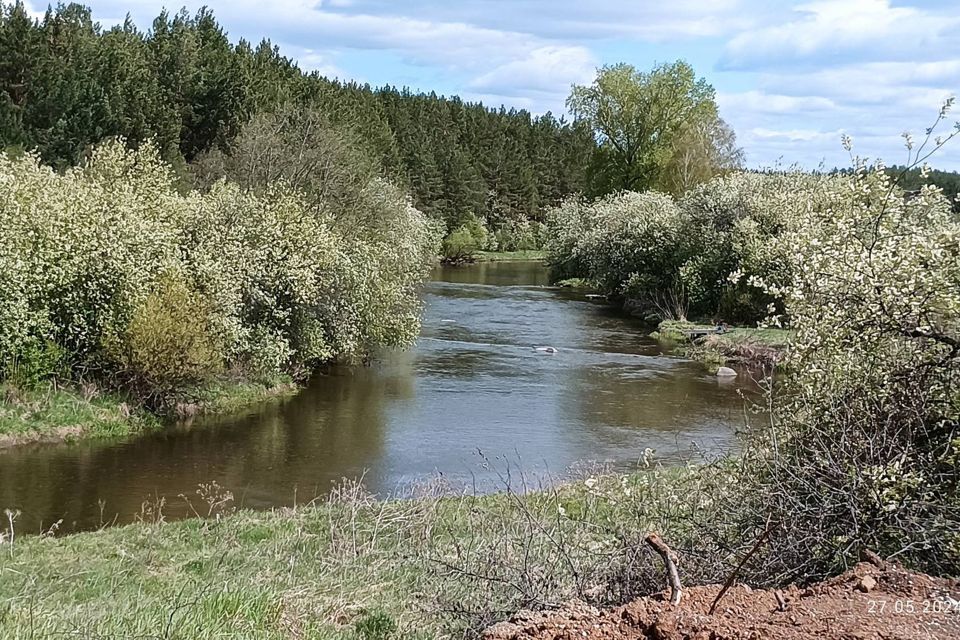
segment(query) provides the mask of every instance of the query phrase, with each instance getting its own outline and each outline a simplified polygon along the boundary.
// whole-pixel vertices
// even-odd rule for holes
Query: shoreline
[[[712,331],[712,326],[685,321],[662,321],[650,336],[678,355],[704,363],[713,373],[721,366],[732,365],[776,369],[782,367],[794,333],[787,329],[746,327],[732,327],[721,333],[710,333],[691,339],[689,331]]]
[[[172,624],[173,636],[210,637],[215,632],[243,637],[288,638],[292,627],[303,631],[295,637],[332,637],[377,638],[359,631],[373,623],[389,625],[401,638],[437,637],[479,626],[473,614],[452,620],[442,612],[448,595],[483,616],[491,597],[512,610],[520,607],[513,592],[485,592],[499,583],[477,585],[450,567],[469,567],[488,558],[463,552],[473,544],[478,552],[505,544],[530,545],[528,560],[537,571],[557,571],[556,596],[575,595],[577,580],[557,564],[550,548],[534,542],[545,535],[570,542],[566,553],[578,563],[593,563],[597,544],[614,549],[619,540],[610,530],[640,509],[651,522],[671,508],[673,486],[698,487],[701,466],[668,468],[656,466],[626,474],[586,473],[565,479],[557,486],[521,494],[506,486],[495,494],[447,494],[443,486],[433,483],[399,497],[376,497],[356,482],[344,481],[325,498],[304,505],[267,510],[235,509],[224,494],[194,499],[196,511],[206,517],[165,522],[161,502],[139,522],[62,536],[43,534],[0,538],[0,601],[9,604],[0,621],[0,636],[28,627],[43,636],[65,632],[126,636]],[[0,518],[0,534],[8,534],[7,518]]]
[[[156,414],[115,393],[102,393],[93,386],[71,385],[62,387],[51,384],[45,388],[25,390],[8,384],[0,387],[0,451],[30,444],[54,444],[99,439],[118,439],[165,428],[182,421],[209,415],[229,415],[263,403],[290,398],[303,387],[287,379],[279,379],[269,384],[246,381],[220,380],[199,391],[197,400],[177,403],[169,413]]]
[[[461,266],[482,263],[505,262],[545,262],[548,253],[544,250],[520,250],[503,252],[497,251],[481,251],[477,252],[467,259],[449,260],[441,256],[437,258],[439,266]]]

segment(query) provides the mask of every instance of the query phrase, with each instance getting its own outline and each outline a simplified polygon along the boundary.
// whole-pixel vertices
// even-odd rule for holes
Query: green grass
[[[700,325],[692,322],[671,320],[661,322],[656,331],[650,336],[672,345],[682,354],[706,362],[712,369],[726,364],[767,365],[775,365],[783,359],[794,335],[793,331],[778,328],[734,327],[721,334],[710,334],[691,343],[688,337],[688,331],[700,328],[714,328],[710,325]]]
[[[568,278],[556,282],[555,286],[563,288],[580,289],[592,289],[596,287],[588,280],[583,278]]]
[[[58,387],[52,384],[31,390],[23,389],[10,384],[5,384],[0,387],[0,447],[45,440],[66,440],[89,437],[96,438],[120,437],[159,426],[160,422],[157,418],[124,401],[123,397],[113,394],[101,394],[94,386],[74,387]]]
[[[684,320],[664,320],[658,326],[657,330],[650,334],[653,338],[664,341],[679,342],[683,342],[688,340],[686,332],[702,326],[695,323]]]
[[[558,489],[523,495],[503,493],[480,497],[443,497],[428,489],[418,499],[375,501],[354,484],[345,485],[328,500],[302,507],[264,512],[242,511],[220,517],[167,523],[147,522],[64,537],[18,536],[13,543],[0,541],[0,638],[95,637],[243,638],[349,638],[353,639],[424,638],[461,633],[505,617],[512,610],[575,597],[606,583],[613,558],[623,539],[662,525],[663,513],[704,509],[709,503],[698,500],[696,468],[656,469],[625,476],[595,474]],[[660,569],[653,572],[659,585]]]
[[[181,412],[189,414],[197,413],[206,414],[225,414],[234,413],[271,400],[281,400],[296,394],[300,387],[288,376],[279,376],[274,379],[260,382],[241,380],[221,380],[213,382],[195,392],[197,399],[194,403],[180,406]]]
[[[547,256],[547,252],[542,250],[519,250],[521,251],[495,252],[482,251],[475,254],[476,261],[481,262],[516,261],[541,261],[545,260]]]
[[[92,384],[63,386],[47,383],[35,389],[27,389],[8,383],[0,385],[0,448],[41,441],[67,441],[85,438],[118,438],[161,427],[169,419],[207,413],[232,413],[269,400],[288,397],[297,391],[296,385],[287,378],[261,383],[243,381],[221,380],[195,391],[195,401],[176,405],[172,416],[157,416],[140,407],[133,401],[116,394],[102,391]]]

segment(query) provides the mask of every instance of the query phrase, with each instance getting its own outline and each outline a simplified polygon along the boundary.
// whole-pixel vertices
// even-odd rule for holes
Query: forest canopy
[[[595,145],[591,130],[548,113],[535,116],[527,111],[487,106],[388,86],[380,88],[326,79],[316,72],[304,72],[267,39],[255,45],[242,39],[234,44],[207,8],[195,14],[162,12],[145,32],[130,21],[106,30],[94,21],[90,9],[76,3],[49,8],[42,20],[33,20],[20,1],[0,6],[0,149],[37,152],[42,162],[61,169],[80,164],[97,142],[119,136],[135,147],[152,138],[164,160],[177,167],[185,184],[191,184],[188,165],[212,153],[230,152],[246,126],[264,127],[260,114],[305,112],[308,120],[323,117],[324,127],[349,140],[351,158],[365,157],[376,172],[410,192],[416,207],[433,217],[443,218],[451,230],[476,216],[494,229],[521,220],[535,219],[570,193],[582,190],[586,164]]]

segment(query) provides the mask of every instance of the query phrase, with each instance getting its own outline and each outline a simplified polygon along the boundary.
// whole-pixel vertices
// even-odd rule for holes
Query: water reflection
[[[547,287],[547,271],[533,263],[489,263],[469,267],[439,269],[425,289],[425,316],[422,336],[415,348],[405,353],[384,353],[372,367],[335,369],[317,378],[298,397],[237,416],[204,420],[125,442],[33,446],[0,452],[0,506],[22,509],[21,529],[33,531],[62,517],[65,529],[97,527],[102,519],[132,520],[144,500],[165,497],[167,517],[184,517],[192,513],[181,493],[197,503],[197,485],[214,480],[232,491],[243,506],[265,507],[305,500],[322,493],[339,478],[363,476],[373,491],[388,492],[400,485],[441,472],[450,482],[495,489],[495,474],[482,467],[481,455],[508,458],[531,474],[562,471],[580,460],[610,461],[616,467],[629,468],[649,446],[662,457],[682,456],[692,444],[714,451],[731,446],[733,430],[743,424],[739,383],[722,387],[698,365],[665,356],[634,322],[572,292]],[[534,346],[557,346],[557,354],[536,352]]]

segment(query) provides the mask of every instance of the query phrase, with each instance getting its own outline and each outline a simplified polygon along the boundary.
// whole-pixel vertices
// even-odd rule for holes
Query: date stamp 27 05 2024
[[[930,614],[953,613],[960,614],[960,600],[956,600],[948,596],[941,598],[929,598],[920,600],[910,599],[895,599],[887,600],[877,599],[868,601],[868,613],[875,615],[894,614]]]

